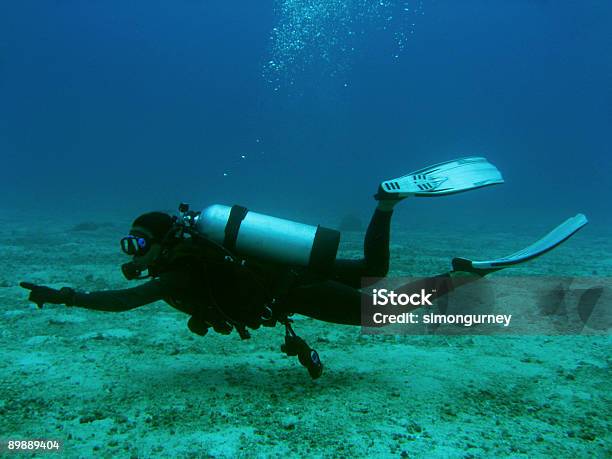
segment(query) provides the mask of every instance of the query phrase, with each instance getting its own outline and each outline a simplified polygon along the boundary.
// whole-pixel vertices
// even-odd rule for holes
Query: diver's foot
[[[503,183],[504,181],[498,169],[484,158],[480,157],[466,157],[440,163],[415,171],[403,176],[381,182],[378,192],[375,197],[379,200],[392,198],[401,199],[409,196],[422,197],[435,197],[458,193],[493,185]]]
[[[482,157],[465,157],[437,164],[415,171],[403,176],[381,182],[375,197],[379,202],[379,209],[389,211],[400,201],[410,196],[421,197],[435,197],[458,193],[491,185],[503,183],[503,179],[498,169]]]
[[[453,271],[473,273],[481,277],[504,268],[518,265],[538,257],[550,251],[568,239],[589,222],[583,214],[578,214],[568,219],[537,241],[527,247],[507,256],[495,259],[484,261],[478,261],[461,258],[454,258],[452,261]]]
[[[384,190],[382,184],[379,187],[378,192],[373,197],[378,201],[377,205],[377,209],[386,212],[394,211],[393,210],[395,206],[406,197],[399,197],[394,193],[389,193]]]
[[[472,261],[467,259],[461,258],[453,258],[452,263],[453,272],[468,273],[483,277],[502,268],[478,268],[473,266]]]

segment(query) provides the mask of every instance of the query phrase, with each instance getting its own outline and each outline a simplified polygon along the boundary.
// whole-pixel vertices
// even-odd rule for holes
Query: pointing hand
[[[30,291],[28,300],[36,304],[38,308],[42,308],[45,303],[56,304],[70,304],[74,294],[74,290],[68,287],[64,287],[59,290],[43,286],[39,286],[35,284],[27,282],[21,282],[20,286]]]

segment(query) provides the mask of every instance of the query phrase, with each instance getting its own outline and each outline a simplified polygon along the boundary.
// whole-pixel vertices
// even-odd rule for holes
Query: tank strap
[[[223,246],[232,252],[235,252],[238,233],[242,222],[248,213],[248,209],[245,207],[237,205],[233,205],[231,208],[229,217],[225,228]]]
[[[333,267],[339,245],[340,237],[340,233],[336,230],[326,228],[319,225],[316,231],[309,261],[309,267],[315,270],[325,273],[329,272]]]

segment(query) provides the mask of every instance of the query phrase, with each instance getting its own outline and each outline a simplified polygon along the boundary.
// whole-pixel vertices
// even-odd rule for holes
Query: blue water
[[[541,218],[556,222],[579,211],[604,224],[609,208],[612,137],[612,36],[609,32],[612,4],[606,1],[396,1],[341,0],[230,2],[220,1],[134,1],[86,2],[61,0],[4,2],[0,8],[0,133],[2,210],[63,211],[96,213],[174,208],[181,199],[201,206],[216,202],[241,204],[277,214],[331,222],[346,211],[368,216],[378,182],[436,162],[466,155],[485,155],[504,172],[506,185],[441,201],[415,203],[412,210],[425,220],[441,215],[459,219],[465,211],[477,219],[500,222],[520,218]]]
[[[608,0],[395,0],[196,0],[168,1],[0,0],[0,256],[0,350],[0,451],[6,439],[59,438],[66,444],[62,457],[386,457],[462,458],[491,457],[610,457],[610,335],[601,325],[610,302],[610,208],[612,160],[612,3]],[[549,290],[527,294],[498,293],[494,307],[518,304],[526,320],[542,320],[545,331],[566,324],[573,336],[361,336],[359,328],[296,317],[296,328],[321,354],[326,373],[313,383],[298,362],[280,354],[283,328],[260,327],[249,342],[211,332],[203,339],[187,330],[187,316],[159,302],[120,315],[47,304],[41,311],[29,302],[18,281],[92,291],[128,288],[118,267],[127,260],[117,245],[135,215],[152,210],[174,211],[181,200],[199,209],[214,203],[246,205],[254,211],[336,228],[347,215],[367,223],[379,182],[442,161],[470,155],[486,156],[504,175],[506,184],[438,199],[409,199],[398,206],[393,218],[390,276],[446,273],[454,256],[489,259],[515,252],[579,211],[589,216],[589,225],[553,252],[515,269],[522,276],[559,276]],[[342,234],[340,257],[362,255],[363,231]],[[585,322],[579,312],[584,292],[595,285],[603,298]]]

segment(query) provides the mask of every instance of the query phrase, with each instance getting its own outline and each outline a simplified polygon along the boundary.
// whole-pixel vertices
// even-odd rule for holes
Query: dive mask
[[[138,234],[131,234],[121,239],[121,249],[125,254],[136,257],[142,257],[150,250],[151,244],[148,238]],[[147,274],[142,273],[147,270],[147,267],[139,263],[132,261],[121,266],[122,272],[127,280],[142,279],[150,276]]]
[[[133,235],[129,235],[121,239],[121,248],[124,253],[131,256],[141,256],[145,254],[150,248],[150,244],[148,240],[144,237]]]

